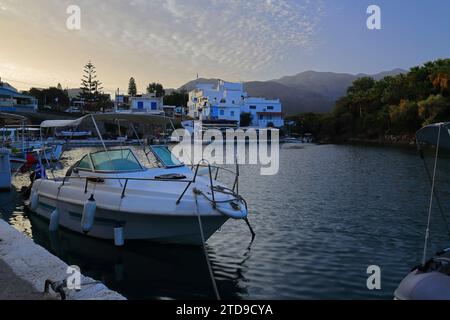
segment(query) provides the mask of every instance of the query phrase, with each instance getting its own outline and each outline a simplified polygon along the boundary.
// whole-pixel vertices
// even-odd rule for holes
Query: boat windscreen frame
[[[81,158],[81,160],[80,161],[84,159],[87,155],[89,159],[91,164],[92,170],[77,167],[76,169],[79,171],[89,172],[96,173],[110,173],[108,174],[115,173],[128,173],[141,172],[146,171],[146,169],[141,163],[132,150],[132,149],[128,148],[125,148],[121,149],[116,149],[105,151],[106,150],[101,150],[94,152],[88,153],[85,157]],[[97,170],[93,161],[92,156],[93,155],[100,153],[105,153],[112,152],[114,151],[127,151],[132,155],[136,162],[140,167],[140,169],[132,170]]]
[[[181,161],[175,157],[168,147],[164,145],[150,145],[150,150],[154,156],[157,161],[165,168],[167,169],[180,168],[185,166],[185,164]],[[158,154],[155,150],[156,147],[161,148],[159,147],[164,147],[169,151],[171,155],[177,159],[180,163],[181,164],[175,165],[168,165]]]

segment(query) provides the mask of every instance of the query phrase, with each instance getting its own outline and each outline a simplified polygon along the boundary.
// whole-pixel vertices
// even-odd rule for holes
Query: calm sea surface
[[[241,168],[240,191],[247,200],[251,211],[249,218],[257,234],[255,241],[250,245],[251,236],[243,221],[230,221],[208,241],[208,249],[221,296],[227,299],[392,299],[394,290],[400,281],[421,259],[430,187],[422,162],[414,149],[377,147],[323,145],[282,145],[280,156],[280,172],[275,176],[260,176],[258,166],[245,166]],[[115,248],[110,241],[100,241],[60,229],[57,235],[49,235],[48,222],[26,211],[19,195],[15,192],[0,194],[0,217],[4,219],[69,264],[79,265],[83,273],[104,282],[107,286],[132,299],[208,299],[214,296],[202,249],[188,246],[159,245],[143,242],[128,242],[124,248]],[[446,212],[450,212],[450,157],[445,154],[439,166],[437,190]],[[430,252],[434,252],[447,246],[450,240],[439,211],[435,208],[432,219]],[[380,265],[382,290],[369,291],[366,286],[366,268],[371,265]],[[86,150],[79,149],[68,152],[63,164],[68,165],[79,159]],[[28,184],[27,178],[18,178],[15,182],[17,186]],[[431,167],[431,153],[426,160]]]

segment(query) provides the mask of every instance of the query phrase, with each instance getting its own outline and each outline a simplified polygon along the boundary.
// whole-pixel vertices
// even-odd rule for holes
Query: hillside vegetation
[[[321,140],[334,141],[363,140],[380,140],[411,141],[415,133],[421,126],[440,121],[450,121],[450,92],[449,88],[450,74],[450,59],[440,59],[411,69],[408,73],[385,77],[377,81],[370,77],[363,77],[354,81],[347,91],[346,95],[338,100],[332,112],[327,114],[302,114],[291,117],[296,123],[292,131],[300,132],[311,131]]]

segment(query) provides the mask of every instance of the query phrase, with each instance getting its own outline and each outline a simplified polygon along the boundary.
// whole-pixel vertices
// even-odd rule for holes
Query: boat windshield
[[[159,146],[152,146],[150,147],[152,152],[158,161],[166,168],[171,168],[184,166],[184,164],[172,154],[172,153],[167,147],[162,145],[157,145]]]
[[[133,153],[130,149],[123,149],[117,150],[103,151],[91,154],[92,163],[95,171],[107,171],[111,172],[124,171],[139,171],[144,170],[143,168]]]

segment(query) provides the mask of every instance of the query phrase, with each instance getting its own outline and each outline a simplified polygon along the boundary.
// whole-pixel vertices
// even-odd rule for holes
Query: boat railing
[[[182,179],[148,178],[126,177],[100,177],[88,176],[84,177],[78,176],[69,176],[63,177],[60,189],[70,180],[85,180],[84,190],[85,194],[88,192],[89,183],[103,183],[106,181],[111,181],[115,180],[120,181],[126,181],[122,186],[121,197],[122,199],[126,197],[126,191],[130,180],[131,181],[145,181],[164,182],[185,183],[187,184],[181,195],[177,199],[176,203],[178,206],[191,185],[196,182],[199,172],[199,167],[207,167],[208,169],[210,183],[211,199],[209,199],[213,204],[214,208],[216,205],[216,191],[218,191],[218,187],[214,185],[214,181],[217,181],[220,170],[226,171],[235,175],[235,178],[233,188],[229,190],[231,195],[240,200],[241,198],[238,193],[239,187],[239,165],[236,166],[236,172],[227,168],[212,165],[202,159],[196,166],[194,176],[191,180]],[[216,170],[214,177],[213,176],[213,170]]]

